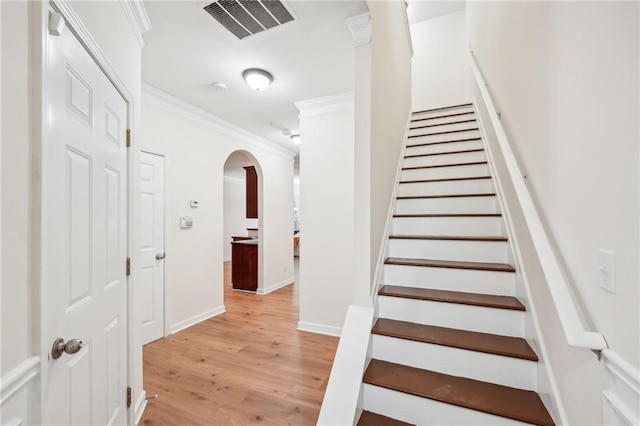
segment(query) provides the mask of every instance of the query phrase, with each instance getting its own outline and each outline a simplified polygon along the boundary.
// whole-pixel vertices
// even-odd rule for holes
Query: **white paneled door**
[[[127,103],[68,28],[59,36],[50,35],[47,44],[45,142],[43,146],[43,239],[42,243],[43,271],[43,351],[45,366],[43,372],[43,425],[122,425],[127,423],[127,284],[126,262],[127,256]]]
[[[136,291],[136,308],[142,332],[142,343],[146,344],[164,336],[164,219],[165,157],[147,152],[141,152],[140,170],[141,200],[140,204],[141,210],[141,246],[140,269]]]

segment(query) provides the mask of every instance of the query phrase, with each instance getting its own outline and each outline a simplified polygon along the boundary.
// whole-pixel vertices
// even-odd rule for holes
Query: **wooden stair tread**
[[[460,133],[471,131],[476,131],[480,128],[476,127],[474,128],[460,129],[445,131],[430,133],[418,135],[418,136],[422,137],[431,136],[441,135],[445,134]]]
[[[455,121],[444,123],[440,123],[428,125],[419,126],[415,127],[410,127],[409,130],[413,130],[425,128],[435,127],[448,125],[459,124],[474,122],[476,122],[476,119],[466,119],[468,120],[463,120]]]
[[[426,113],[449,110],[458,108],[469,107],[473,105],[472,103],[464,103],[466,104],[461,104],[449,106],[423,110],[412,112],[412,115],[416,115]]]
[[[367,411],[363,411],[357,424],[359,426],[412,426],[412,424],[371,412]]]
[[[389,239],[397,239],[420,240],[440,240],[463,241],[497,242],[504,242],[508,241],[508,237],[498,236],[460,236],[438,235],[411,235],[393,234],[389,235]]]
[[[437,260],[429,259],[397,258],[390,257],[385,260],[385,264],[408,266],[433,267],[440,268],[479,270],[502,272],[515,272],[515,269],[512,265],[500,263],[479,262],[459,261]]]
[[[363,382],[369,384],[422,397],[531,424],[546,426],[553,426],[554,422],[544,406],[540,398],[535,392],[454,376],[373,359],[365,372]]]
[[[430,195],[408,196],[397,196],[396,199],[422,199],[443,198],[454,198],[477,197],[492,197],[496,195],[495,193],[471,193],[469,194],[448,194]]]
[[[436,213],[434,214],[394,214],[393,217],[402,218],[430,218],[453,217],[459,218],[480,217],[500,217],[503,215],[500,213]]]
[[[525,339],[456,329],[433,326],[380,318],[371,330],[373,334],[438,345],[502,356],[521,359],[534,362],[538,362],[538,357],[528,344]]]
[[[424,154],[406,155],[404,156],[405,160],[407,158],[413,158],[426,157],[444,155],[460,154],[478,152],[484,151],[484,148],[479,148],[475,149],[463,150],[457,151],[441,152]]]
[[[476,162],[455,163],[449,164],[442,164],[426,166],[421,166],[403,167],[402,170],[407,170],[428,169],[434,168],[451,167],[468,166],[473,165],[477,165],[488,164],[488,162],[486,161],[480,161]]]
[[[470,111],[468,112],[464,112],[460,113],[450,114],[434,117],[420,118],[416,119],[412,119],[411,122],[416,122],[430,120],[438,119],[443,118],[459,116],[464,115],[475,114],[475,112],[474,111]]]
[[[425,183],[446,182],[454,181],[458,181],[479,180],[492,179],[492,176],[476,176],[472,177],[450,178],[427,179],[419,180],[410,180],[400,181],[399,184]]]
[[[525,307],[517,298],[510,296],[504,296],[470,293],[454,291],[430,289],[389,285],[385,285],[379,290],[379,295],[395,297],[451,303],[511,310],[525,311]]]

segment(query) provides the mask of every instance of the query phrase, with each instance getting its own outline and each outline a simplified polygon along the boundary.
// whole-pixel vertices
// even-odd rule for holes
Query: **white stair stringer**
[[[363,409],[413,424],[423,426],[459,425],[488,426],[511,425],[527,425],[527,424],[510,419],[425,398],[368,384],[363,384]]]
[[[533,361],[457,348],[437,344],[433,344],[375,334],[371,338],[372,358],[456,376],[461,376],[492,383],[529,390],[535,390],[537,383],[537,363]]]

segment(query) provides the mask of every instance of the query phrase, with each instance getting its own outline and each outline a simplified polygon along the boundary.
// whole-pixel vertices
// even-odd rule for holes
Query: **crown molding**
[[[337,112],[353,110],[355,98],[354,92],[348,92],[346,93],[296,102],[295,105],[298,109],[300,111],[299,118],[304,118]]]
[[[371,42],[371,35],[372,31],[371,24],[371,17],[369,12],[368,12],[346,19],[346,24],[353,38],[356,47],[368,44]]]
[[[119,0],[122,6],[128,19],[134,34],[142,48],[145,44],[142,35],[152,29],[152,25],[143,2],[140,0]]]
[[[218,132],[257,148],[291,161],[296,154],[296,152],[279,145],[220,118],[214,115],[166,93],[147,84],[142,83],[142,103],[153,106],[214,131]]]

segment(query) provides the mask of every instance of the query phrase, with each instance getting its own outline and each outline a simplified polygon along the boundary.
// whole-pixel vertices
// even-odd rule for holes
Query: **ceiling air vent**
[[[295,19],[280,0],[219,0],[203,8],[208,13],[233,34],[240,39],[278,26]]]

